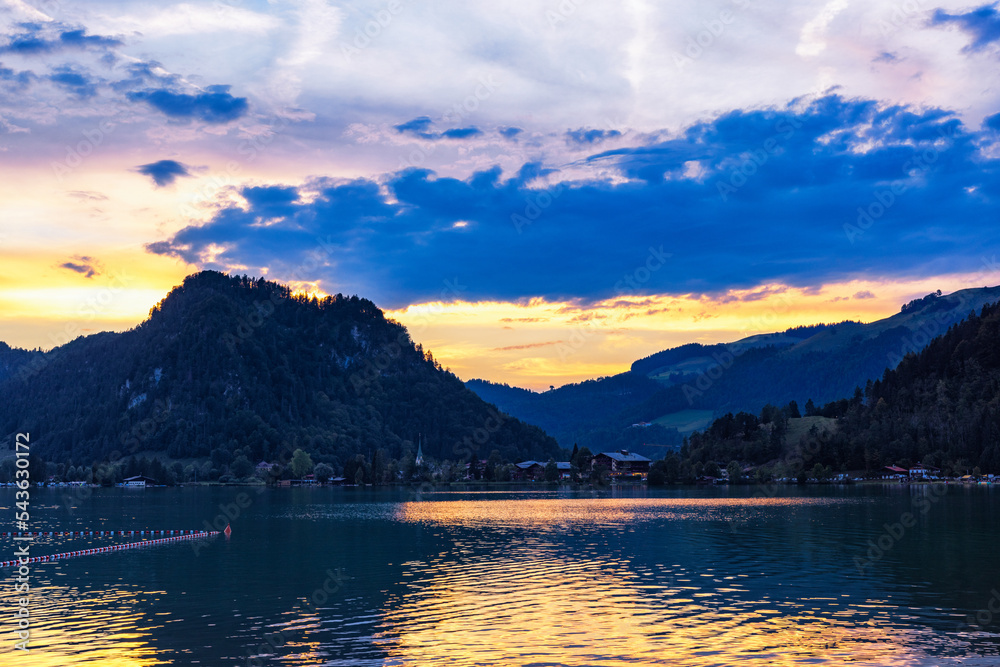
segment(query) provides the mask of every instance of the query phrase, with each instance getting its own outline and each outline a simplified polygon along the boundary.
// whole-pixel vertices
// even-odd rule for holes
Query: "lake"
[[[32,530],[202,528],[233,514],[233,534],[32,565],[30,652],[15,651],[13,573],[3,570],[0,664],[35,665],[541,665],[1000,665],[1000,580],[998,490],[986,487],[860,486],[782,487],[770,498],[755,487],[657,490],[641,488],[575,492],[528,488],[523,491],[315,488],[255,490],[251,488],[97,489],[84,498],[67,489],[32,489]],[[131,541],[127,538],[37,538],[32,556]],[[12,530],[15,510],[13,489],[0,489],[0,530]],[[13,557],[14,541],[4,537],[2,561]]]

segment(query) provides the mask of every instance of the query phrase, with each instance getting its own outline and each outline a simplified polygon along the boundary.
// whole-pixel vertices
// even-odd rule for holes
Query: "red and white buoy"
[[[78,556],[89,555],[149,546],[185,539],[196,539],[220,535],[219,531],[141,531],[140,534],[155,534],[177,533],[169,537],[147,540],[97,548],[85,549],[50,555],[30,557],[26,559],[20,559],[0,562],[0,567],[13,567],[30,563],[42,562]],[[99,536],[124,535],[126,531],[75,531],[72,536]],[[13,533],[5,532],[0,535],[5,536],[21,536],[25,537],[46,536],[58,536],[63,534],[58,532]],[[228,524],[224,532],[228,536],[232,533]],[[133,535],[138,531],[129,531],[129,535]]]

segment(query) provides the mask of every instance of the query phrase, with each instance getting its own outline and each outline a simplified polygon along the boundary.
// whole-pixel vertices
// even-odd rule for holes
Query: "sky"
[[[586,0],[481,3],[323,0],[182,2],[0,0],[0,340],[21,347],[49,349],[83,334],[134,327],[185,276],[205,268],[266,277],[318,294],[358,294],[375,302],[462,379],[483,378],[539,390],[626,370],[632,361],[677,344],[727,341],[802,324],[883,318],[924,293],[1000,284],[998,216],[1000,209],[1000,5],[927,0],[786,2],[755,0],[599,3]]]

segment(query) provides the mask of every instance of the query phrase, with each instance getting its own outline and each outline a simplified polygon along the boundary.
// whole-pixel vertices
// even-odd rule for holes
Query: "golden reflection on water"
[[[131,609],[140,603],[139,592],[118,588],[82,591],[42,582],[39,568],[34,571],[30,598],[30,637],[27,651],[14,649],[17,640],[15,615],[20,595],[12,595],[13,584],[8,585],[0,599],[4,613],[0,628],[3,638],[0,648],[0,665],[16,665],[20,667],[66,667],[70,665],[98,665],[102,667],[144,667],[169,663],[157,658],[155,647],[150,645],[150,635],[161,626],[147,616]]]
[[[838,604],[838,599],[781,601],[757,599],[736,576],[709,586],[701,578],[715,576],[708,561],[703,571],[690,572],[677,565],[666,565],[654,573],[590,546],[583,553],[567,553],[572,542],[558,544],[554,531],[633,524],[647,518],[722,518],[763,507],[810,503],[808,499],[640,499],[592,500],[540,499],[536,500],[419,502],[401,505],[397,519],[446,527],[497,527],[521,530],[519,538],[499,541],[492,552],[474,548],[479,531],[456,533],[455,550],[426,561],[408,563],[408,591],[388,599],[376,641],[387,653],[386,665],[585,665],[666,664],[684,666],[748,664],[767,665],[836,664],[893,666],[916,664],[911,647],[922,639],[904,636],[890,625],[873,621],[873,609]]]
[[[487,526],[511,526],[539,528],[558,527],[569,524],[615,525],[629,524],[650,519],[665,520],[731,520],[767,508],[833,504],[840,501],[832,498],[604,498],[596,499],[538,498],[512,500],[430,501],[402,503],[396,513],[397,520],[409,522],[422,522],[464,527]]]

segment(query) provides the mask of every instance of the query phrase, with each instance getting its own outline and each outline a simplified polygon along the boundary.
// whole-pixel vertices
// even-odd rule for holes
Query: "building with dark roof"
[[[601,452],[594,456],[592,465],[606,467],[612,477],[631,476],[638,475],[645,478],[649,471],[651,459],[625,450],[621,450],[614,452]]]

